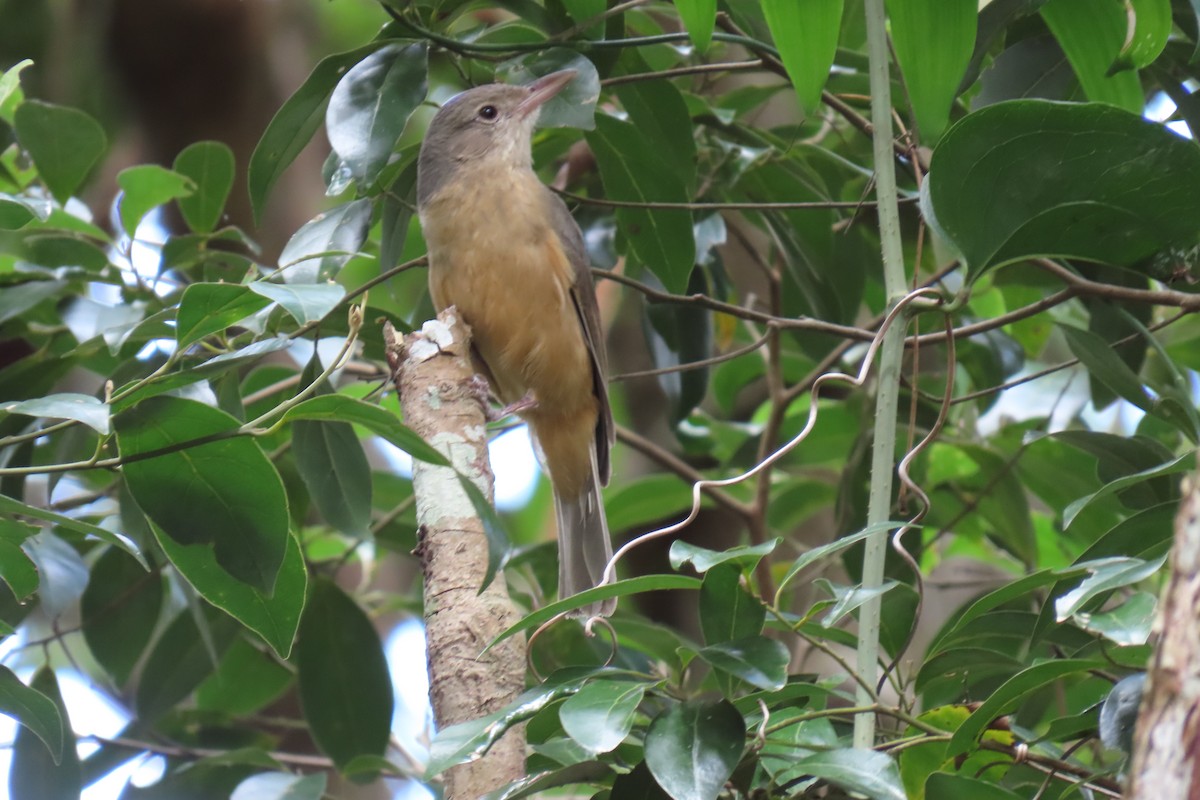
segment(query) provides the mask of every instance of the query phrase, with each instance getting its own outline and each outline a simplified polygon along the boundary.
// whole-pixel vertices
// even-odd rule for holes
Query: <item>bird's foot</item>
[[[495,412],[495,420],[497,421],[507,417],[538,409],[539,402],[533,392],[528,392],[523,398],[513,403],[507,405]]]

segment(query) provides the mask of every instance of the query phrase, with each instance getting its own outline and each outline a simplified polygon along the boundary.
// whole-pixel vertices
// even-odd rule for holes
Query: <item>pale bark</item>
[[[1150,800],[1200,800],[1200,480],[1193,474],[1184,484],[1184,494],[1175,523],[1175,535],[1170,560],[1171,574],[1162,596],[1155,625],[1160,638],[1150,665],[1136,731],[1127,798]]]
[[[416,461],[413,478],[418,526],[418,548],[424,575],[424,601],[431,697],[436,722],[440,728],[478,718],[510,704],[524,687],[524,650],[522,637],[510,638],[481,656],[481,652],[495,637],[517,620],[517,613],[509,599],[502,575],[480,594],[488,559],[488,547],[483,527],[455,472],[469,478],[492,500],[493,478],[488,461],[484,396],[470,361],[470,332],[450,308],[420,331],[402,339],[389,326],[386,330],[388,355],[401,401],[405,423],[450,460],[453,470]],[[473,800],[524,776],[525,742],[523,728],[511,730],[480,760],[449,769],[445,776],[447,800]]]

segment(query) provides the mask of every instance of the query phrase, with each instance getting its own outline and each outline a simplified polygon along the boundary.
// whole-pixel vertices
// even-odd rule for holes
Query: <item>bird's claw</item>
[[[513,403],[506,405],[495,412],[497,420],[537,409],[539,404],[535,395],[531,391],[521,399]]]

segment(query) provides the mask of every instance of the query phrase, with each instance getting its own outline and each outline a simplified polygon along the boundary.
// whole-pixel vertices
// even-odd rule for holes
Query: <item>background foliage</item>
[[[396,2],[390,10],[348,0],[320,4],[325,34],[284,102],[245,103],[253,151],[226,125],[184,115],[204,91],[175,79],[181,110],[156,97],[148,63],[121,50],[128,108],[144,113],[145,163],[120,165],[121,105],[54,59],[59,17],[1,3],[7,70],[0,79],[0,710],[21,722],[9,785],[15,798],[73,797],[116,765],[145,752],[167,755],[160,782],[126,797],[316,798],[417,775],[435,789],[440,771],[485,747],[507,725],[526,722],[532,749],[528,779],[504,798],[573,786],[579,796],[670,798],[841,796],[843,790],[876,798],[1098,797],[1114,793],[1122,756],[1095,740],[1098,707],[1114,680],[1144,665],[1181,473],[1192,466],[1199,430],[1194,275],[1200,219],[1200,153],[1193,142],[1200,5],[1179,0],[976,0],[888,2],[902,237],[910,285],[939,293],[909,320],[901,400],[901,489],[891,517],[921,523],[892,551],[880,589],[858,585],[868,492],[872,391],[831,382],[818,400],[810,392],[818,375],[858,369],[889,303],[878,269],[864,7],[860,0]],[[749,481],[708,489],[698,521],[674,545],[625,564],[615,654],[562,623],[538,639],[520,706],[481,722],[439,732],[427,762],[388,743],[394,696],[379,636],[417,606],[411,489],[384,452],[393,445],[417,458],[434,458],[399,420],[390,394],[378,323],[409,329],[430,316],[413,205],[415,155],[435,105],[473,84],[525,80],[567,66],[580,76],[546,113],[533,155],[545,178],[566,191],[601,275],[621,430],[614,484],[606,491],[613,533],[621,540],[687,512],[692,480],[746,472],[817,419],[805,440]],[[505,574],[531,628],[554,612],[554,544],[545,488],[506,522],[513,549]],[[55,674],[77,669],[132,712],[133,722],[80,761]],[[224,68],[289,28],[234,14],[210,19]],[[881,679],[853,674],[857,611],[883,596]],[[301,197],[285,181],[303,171],[325,183],[324,210],[275,238],[271,212]],[[133,245],[160,219],[168,232],[150,271],[130,267]],[[875,748],[854,750],[851,709],[880,714]],[[245,92],[214,67],[202,84],[233,108]],[[309,140],[332,145],[321,170]]]

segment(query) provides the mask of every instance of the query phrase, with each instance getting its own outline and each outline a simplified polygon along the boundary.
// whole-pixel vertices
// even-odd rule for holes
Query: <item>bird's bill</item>
[[[526,87],[530,92],[529,96],[522,100],[517,107],[517,115],[524,117],[532,113],[557,94],[577,75],[577,71],[568,69],[559,71],[540,77]]]

